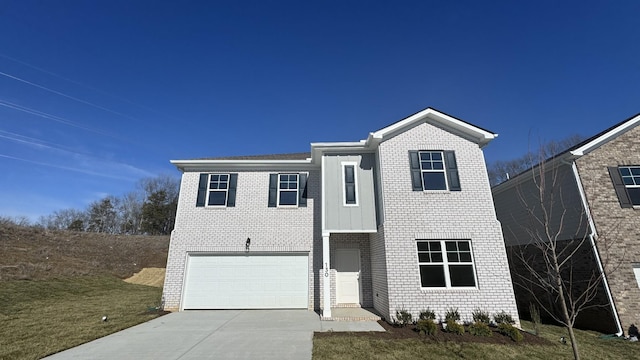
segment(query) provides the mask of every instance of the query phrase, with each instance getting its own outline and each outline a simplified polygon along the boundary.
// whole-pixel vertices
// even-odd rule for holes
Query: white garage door
[[[285,308],[308,308],[308,254],[279,254],[275,255],[257,254],[234,255],[190,255],[188,261],[183,301],[183,309],[252,309]]]

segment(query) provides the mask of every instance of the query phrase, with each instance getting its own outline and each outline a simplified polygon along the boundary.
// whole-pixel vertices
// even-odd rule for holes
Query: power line
[[[156,110],[147,106],[136,103],[130,100],[120,96],[116,95],[110,93],[95,87],[87,85],[78,81],[74,80],[53,72],[40,67],[36,66],[15,58],[9,56],[5,54],[0,53],[0,57],[1,57],[20,64],[49,75],[79,86],[89,89],[96,92],[119,100],[146,110],[173,120],[179,121],[179,119]]]
[[[90,127],[61,117],[30,108],[0,99],[0,106],[2,106],[19,111],[58,122],[63,124],[81,129],[120,140],[130,142],[129,140],[122,138],[100,129]]]
[[[0,71],[0,75],[38,88],[55,94],[90,106],[125,118],[136,121],[142,122],[142,120],[123,113],[118,112],[82,99],[66,94],[32,82],[23,79]]]
[[[104,136],[143,148],[156,154],[162,154],[158,151],[158,147],[146,145],[138,141],[136,141],[99,129],[80,124],[80,123],[34,109],[30,108],[0,99],[0,106],[1,106],[33,115],[61,123],[65,125],[77,128]]]

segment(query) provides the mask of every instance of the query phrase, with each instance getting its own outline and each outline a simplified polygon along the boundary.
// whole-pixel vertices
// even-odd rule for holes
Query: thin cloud
[[[79,152],[69,147],[40,139],[35,138],[22,135],[7,131],[0,130],[0,138],[6,139],[21,144],[33,147],[39,149],[49,149],[68,153],[85,155],[87,156],[91,156],[90,154],[84,153]]]
[[[107,112],[132,120],[142,122],[141,120],[132,116],[113,110],[79,98],[63,93],[33,82],[31,82],[13,75],[4,72],[0,72],[0,75],[35,87],[49,92],[72,100],[95,108]]]
[[[0,53],[0,57],[1,57],[28,67],[41,72],[57,78],[76,85],[113,98],[146,110],[162,116],[172,120],[180,121],[181,120],[166,114],[144,105],[139,104],[123,97],[113,94],[92,86],[87,85],[83,83],[66,77],[56,73],[34,65],[7,55]]]
[[[115,162],[95,161],[94,159],[90,159],[93,166],[101,170],[95,170],[88,168],[66,166],[57,164],[27,159],[13,156],[6,154],[0,154],[0,158],[4,158],[29,163],[42,166],[81,173],[88,175],[113,179],[131,181],[141,177],[150,177],[155,175],[147,171],[127,164]],[[129,176],[117,174],[124,174],[126,173],[130,174]],[[88,164],[89,160],[84,163]]]
[[[118,136],[103,130],[87,126],[64,118],[27,107],[4,100],[0,99],[0,105],[8,108],[26,113],[47,119],[66,125],[113,138],[119,140],[130,142],[130,140],[122,138]]]

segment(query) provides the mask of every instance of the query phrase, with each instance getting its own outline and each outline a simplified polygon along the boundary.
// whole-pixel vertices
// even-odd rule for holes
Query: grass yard
[[[12,280],[0,282],[0,359],[37,359],[104,336],[149,320],[159,315],[148,311],[150,307],[160,306],[161,288],[126,283],[118,278],[104,275],[42,280]],[[108,315],[108,322],[100,321],[103,315]]]
[[[555,359],[572,359],[573,355],[570,344],[561,344],[559,340],[561,336],[566,336],[566,329],[550,325],[542,325],[541,336],[553,343],[549,345],[523,345],[517,344],[501,345],[446,341],[448,342],[435,342],[427,338],[417,336],[412,339],[385,339],[360,333],[337,333],[327,337],[314,337],[313,344],[313,360],[336,359],[415,359],[423,358],[440,359]],[[600,333],[576,330],[582,359],[640,359],[640,343],[620,340],[607,340],[599,338]],[[534,329],[531,323],[523,321],[522,325],[524,329]]]

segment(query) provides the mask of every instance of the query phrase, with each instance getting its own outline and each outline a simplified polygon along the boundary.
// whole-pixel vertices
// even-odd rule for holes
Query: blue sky
[[[37,218],[63,208],[82,208],[108,194],[119,196],[133,189],[138,179],[164,174],[179,176],[169,159],[308,151],[310,142],[361,140],[371,132],[429,106],[501,134],[485,150],[487,162],[520,156],[540,140],[558,139],[577,133],[588,137],[640,111],[640,31],[637,26],[640,1],[388,1],[223,1],[17,1],[0,2],[0,215]]]

